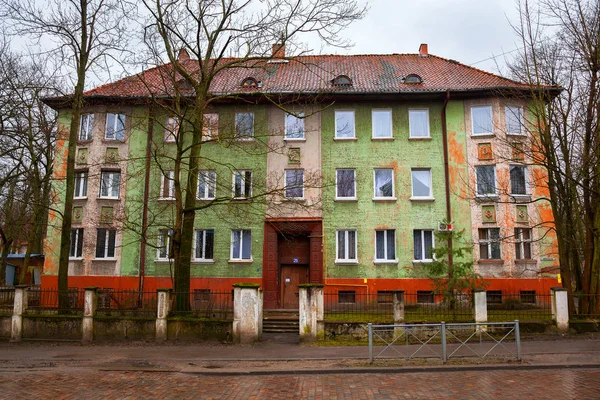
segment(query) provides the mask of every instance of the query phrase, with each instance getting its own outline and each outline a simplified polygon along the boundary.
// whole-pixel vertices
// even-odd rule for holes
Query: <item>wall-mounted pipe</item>
[[[151,106],[149,111],[146,155],[145,166],[144,189],[144,194],[142,216],[142,226],[140,250],[139,289],[138,287],[140,300],[143,292],[144,284],[146,257],[146,246],[148,222],[148,208],[150,184],[150,173],[153,137],[153,131],[155,115],[155,109]]]
[[[446,218],[448,223],[452,223],[452,218],[450,194],[449,162],[447,128],[446,110],[450,97],[450,91],[449,89],[445,92],[443,108],[441,112],[442,132],[444,162],[445,189],[446,211]],[[448,240],[448,257],[449,269],[448,273],[449,277],[453,277],[453,265],[452,242],[451,236]]]

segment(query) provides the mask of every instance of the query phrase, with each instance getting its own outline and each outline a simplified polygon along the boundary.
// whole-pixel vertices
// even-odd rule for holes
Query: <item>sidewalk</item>
[[[110,344],[83,345],[76,343],[58,343],[44,342],[0,343],[0,370],[59,368],[91,368],[111,371],[116,370],[133,371],[199,373],[204,374],[249,374],[343,372],[401,372],[456,369],[556,368],[600,367],[600,337],[585,337],[550,340],[522,340],[522,361],[518,362],[514,357],[500,358],[453,358],[445,364],[431,353],[422,353],[427,356],[405,361],[393,349],[383,354],[385,358],[377,359],[374,365],[368,365],[368,346],[355,346],[323,347],[316,345],[298,345],[296,335],[265,335],[264,341],[253,345],[242,346],[216,342],[204,343],[182,343],[122,342]]]

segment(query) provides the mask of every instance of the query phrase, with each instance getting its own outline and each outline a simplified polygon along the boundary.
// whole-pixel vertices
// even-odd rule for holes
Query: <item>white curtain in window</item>
[[[521,107],[515,107],[508,106],[505,107],[506,121],[506,132],[514,134],[522,134],[522,126],[523,122],[522,118],[523,114],[523,111]]]
[[[428,112],[425,110],[410,110],[409,115],[410,137],[429,137],[428,116]]]
[[[430,178],[431,173],[430,170],[412,170],[412,185],[413,191],[412,195],[415,197],[431,197],[431,176]]]
[[[491,107],[476,107],[471,109],[472,114],[473,130],[473,134],[478,134],[493,133],[492,112]]]
[[[378,138],[387,138],[392,137],[392,130],[391,111],[387,110],[372,110],[373,126],[373,137]]]

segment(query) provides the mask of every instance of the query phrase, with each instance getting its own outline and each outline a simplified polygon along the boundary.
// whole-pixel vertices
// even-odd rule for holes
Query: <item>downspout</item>
[[[142,231],[140,249],[140,259],[139,282],[139,286],[138,290],[139,296],[140,303],[143,295],[146,259],[146,245],[148,218],[149,187],[150,185],[150,175],[151,157],[153,137],[153,130],[155,115],[155,111],[154,107],[150,106],[149,113],[149,122],[146,151],[145,168],[144,189],[144,193],[142,217]]]
[[[441,113],[442,132],[444,163],[445,189],[446,209],[446,219],[448,223],[452,223],[452,217],[450,197],[449,161],[447,131],[446,108],[450,98],[450,91],[448,88],[445,94],[443,107]],[[451,235],[448,239],[448,275],[450,279],[453,275],[453,255],[452,238]]]

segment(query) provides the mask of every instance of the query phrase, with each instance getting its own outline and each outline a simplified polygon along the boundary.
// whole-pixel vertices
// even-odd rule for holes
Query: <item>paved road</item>
[[[521,370],[441,371],[417,373],[318,374],[311,375],[213,376],[180,373],[131,371],[127,372],[104,371],[83,368],[75,371],[61,372],[49,370],[6,372],[0,376],[0,398],[13,399],[25,398],[30,399],[98,399],[110,398],[149,399],[153,398],[170,399],[197,398],[206,399],[380,399],[538,399],[600,399],[600,369],[557,369]]]

